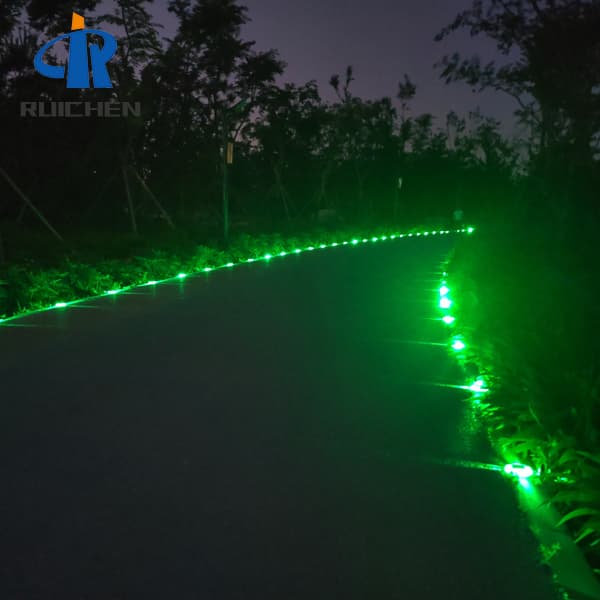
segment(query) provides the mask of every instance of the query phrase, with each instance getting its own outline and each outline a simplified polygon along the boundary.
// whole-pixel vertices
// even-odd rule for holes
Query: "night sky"
[[[333,97],[327,82],[332,73],[343,73],[350,63],[355,69],[354,93],[364,98],[395,96],[398,83],[407,72],[418,88],[414,106],[416,113],[429,112],[442,117],[451,109],[462,115],[479,106],[483,112],[500,119],[508,126],[516,103],[509,97],[496,93],[473,94],[468,86],[462,84],[444,85],[433,65],[446,53],[457,51],[468,54],[477,53],[485,60],[496,57],[495,45],[486,40],[459,33],[440,44],[433,41],[435,34],[452,20],[457,13],[471,5],[471,0],[371,0],[364,2],[341,0],[244,0],[251,20],[243,32],[246,39],[256,40],[256,49],[276,48],[288,65],[284,80],[300,83],[316,79],[325,98]],[[167,0],[154,0],[156,20],[164,25],[164,35],[173,35],[176,21],[166,10]]]

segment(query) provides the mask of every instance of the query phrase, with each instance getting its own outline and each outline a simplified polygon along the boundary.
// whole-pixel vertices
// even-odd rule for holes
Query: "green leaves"
[[[593,516],[597,517],[600,516],[600,510],[592,508],[579,508],[570,512],[566,515],[558,522],[556,526],[559,527],[572,520],[572,519],[579,518],[585,516]]]
[[[500,455],[509,456],[540,470],[540,479],[561,515],[558,526],[566,526],[579,543],[596,557],[600,557],[600,365],[596,349],[598,336],[597,317],[586,307],[594,305],[597,286],[587,260],[580,259],[579,242],[557,244],[552,226],[535,227],[515,217],[507,231],[502,226],[487,235],[464,239],[457,248],[448,268],[456,306],[457,323],[471,331],[465,337],[473,354],[473,362],[494,376],[493,392],[484,400],[496,409],[492,415],[488,409],[480,412],[493,444]],[[469,301],[474,296],[479,302]]]
[[[593,454],[585,451],[577,451],[577,455],[581,456],[592,462],[599,467],[600,467],[600,454],[596,455]]]
[[[600,13],[594,3],[563,0],[541,3],[516,0],[475,0],[470,8],[460,13],[451,24],[438,33],[435,39],[440,42],[459,29],[469,30],[472,36],[482,34],[495,43],[500,53],[507,56],[513,51],[519,59],[499,66],[494,62],[483,65],[478,57],[465,58],[457,52],[446,56],[435,66],[441,69],[441,78],[448,83],[462,81],[478,90],[492,89],[508,94],[518,102],[519,108],[516,112],[522,123],[532,126],[539,132],[542,152],[549,148],[558,155],[556,165],[564,174],[565,160],[573,164],[582,159],[591,161],[590,143],[597,128],[600,109],[600,103],[590,92],[600,76],[600,64],[597,58],[600,51],[600,42],[597,34],[600,23]],[[563,144],[570,144],[569,152],[558,152]],[[554,180],[554,173],[549,171],[544,174]]]
[[[28,261],[2,269],[0,285],[0,316],[7,317],[38,309],[44,309],[62,303],[101,295],[109,291],[171,278],[180,273],[200,273],[207,267],[218,267],[232,262],[236,263],[252,257],[261,258],[268,254],[275,257],[283,253],[287,255],[309,246],[329,245],[348,241],[357,232],[353,231],[328,232],[316,230],[311,234],[285,236],[280,234],[242,235],[234,239],[228,251],[202,245],[190,246],[183,242],[171,250],[147,250],[147,254],[138,251],[133,257],[90,260],[89,255],[84,259],[73,256],[61,260],[54,266],[45,266]],[[119,253],[132,255],[139,240],[131,239],[129,248],[125,243]]]

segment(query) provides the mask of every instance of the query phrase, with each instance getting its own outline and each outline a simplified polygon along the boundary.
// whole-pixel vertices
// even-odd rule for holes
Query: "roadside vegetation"
[[[305,233],[297,232],[293,234],[267,233],[237,234],[225,248],[218,240],[207,239],[204,245],[196,243],[193,237],[155,235],[145,239],[124,237],[116,248],[111,237],[95,236],[94,243],[112,247],[112,257],[101,256],[96,249],[83,243],[66,254],[63,249],[57,255],[23,259],[5,266],[0,284],[0,305],[4,312],[0,314],[0,320],[104,294],[113,291],[174,278],[181,274],[190,275],[251,259],[262,259],[267,256],[274,257],[336,244],[348,243],[353,239],[363,241],[366,237],[395,235],[389,228],[373,227],[368,231],[339,227],[332,231],[314,226]],[[425,227],[415,227],[406,233],[425,231]],[[42,247],[48,247],[49,239]]]
[[[488,1],[486,12],[479,3],[459,16],[443,36],[460,27],[492,37],[501,49],[520,52],[520,62],[486,66],[455,56],[445,61],[447,77],[482,87],[507,91],[519,99],[523,121],[530,122],[532,146],[525,174],[520,177],[513,197],[495,205],[478,223],[478,235],[459,240],[447,269],[455,300],[452,310],[456,319],[455,334],[469,341],[461,359],[470,372],[480,374],[491,390],[478,407],[499,456],[512,457],[533,468],[540,486],[562,516],[560,524],[566,524],[587,555],[596,573],[600,574],[600,334],[598,262],[600,243],[600,165],[595,137],[600,129],[600,90],[594,87],[600,80],[600,41],[592,33],[600,24],[600,11],[596,2],[525,3]]]

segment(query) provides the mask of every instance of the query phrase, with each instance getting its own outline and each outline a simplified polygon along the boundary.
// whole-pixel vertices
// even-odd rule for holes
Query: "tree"
[[[489,88],[502,91],[513,97],[519,105],[517,115],[532,128],[537,137],[537,153],[545,157],[549,149],[555,150],[563,142],[570,147],[569,159],[572,164],[590,163],[591,155],[591,140],[600,127],[600,98],[591,91],[600,80],[600,4],[592,0],[477,0],[470,9],[459,14],[451,25],[442,30],[435,38],[441,40],[460,28],[467,28],[472,35],[483,34],[494,40],[503,56],[517,55],[517,59],[499,66],[493,61],[483,66],[478,57],[463,59],[458,53],[443,58],[441,76],[448,82],[463,81],[481,90]]]
[[[257,119],[261,113],[264,97],[273,86],[276,77],[283,72],[284,64],[273,50],[258,52],[253,49],[255,42],[242,40],[240,27],[248,22],[247,9],[232,0],[198,0],[194,2],[177,0],[169,2],[169,9],[179,17],[180,22],[177,34],[158,64],[152,66],[148,72],[154,82],[161,136],[158,142],[161,148],[170,146],[177,149],[180,176],[188,177],[202,168],[212,182],[221,164],[226,140],[236,138],[251,115]],[[242,109],[233,112],[234,107]]]
[[[95,9],[101,0],[78,0],[75,2],[68,0],[26,0],[27,10],[31,26],[39,31],[46,32],[48,37],[52,37],[69,31],[71,23],[72,13],[75,12],[85,17],[88,25],[94,21],[89,16]]]
[[[0,4],[0,41],[6,36],[11,33],[18,20],[19,15],[25,4],[25,0],[8,0]]]
[[[412,82],[406,73],[403,81],[399,82],[397,97],[401,103],[401,123],[403,124],[408,118],[410,102],[414,99],[417,90],[416,85]]]
[[[315,164],[318,159],[321,125],[326,117],[327,110],[321,99],[315,82],[311,81],[302,86],[290,84],[272,89],[264,104],[264,118],[255,122],[249,136],[257,142],[253,157],[265,165],[266,171],[264,179],[272,182],[271,189],[280,200],[287,218],[300,216],[306,203],[305,199],[314,183]]]
[[[154,0],[116,0],[113,13],[103,15],[97,18],[98,22],[105,22],[119,27],[123,34],[118,37],[118,53],[117,70],[119,82],[118,90],[127,93],[130,89],[138,71],[159,55],[161,47],[157,29],[163,26],[153,22],[147,6]]]
[[[374,200],[375,194],[369,194],[367,199],[367,190],[369,179],[377,174],[377,179],[389,182],[377,196],[381,198],[390,197],[390,207],[392,202],[391,192],[385,193],[385,189],[395,190],[393,182],[396,176],[396,142],[394,135],[396,112],[389,98],[365,101],[353,95],[350,89],[352,83],[355,79],[353,69],[350,65],[346,70],[343,87],[340,86],[340,75],[331,76],[330,83],[340,101],[332,106],[333,128],[331,135],[333,153],[332,157],[344,171],[343,180],[349,179],[345,172],[350,171],[354,186],[355,194],[348,190],[344,196],[349,197],[355,196],[356,204],[359,214],[373,215],[375,208]]]

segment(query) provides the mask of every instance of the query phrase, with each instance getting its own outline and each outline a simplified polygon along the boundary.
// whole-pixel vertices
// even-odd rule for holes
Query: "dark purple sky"
[[[257,49],[276,48],[288,65],[284,80],[300,83],[316,78],[324,98],[333,97],[328,85],[329,77],[335,73],[343,73],[350,63],[355,69],[354,93],[364,98],[395,96],[398,83],[406,72],[417,85],[417,96],[414,103],[414,113],[429,112],[443,118],[450,109],[464,115],[479,106],[484,113],[502,120],[509,127],[515,104],[512,99],[497,93],[473,94],[468,86],[462,84],[444,85],[433,65],[446,53],[457,51],[468,54],[477,53],[484,59],[495,58],[495,46],[485,39],[473,38],[462,32],[441,43],[434,42],[433,37],[441,28],[450,23],[459,11],[471,6],[471,0],[372,0],[360,2],[354,0],[244,0],[252,21],[244,30],[245,39],[255,40]],[[164,35],[172,35],[176,25],[174,17],[166,12],[167,0],[154,0],[155,19],[165,26]]]

